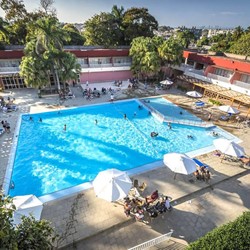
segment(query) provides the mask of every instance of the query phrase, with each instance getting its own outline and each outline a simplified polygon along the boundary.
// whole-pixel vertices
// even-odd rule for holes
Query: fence
[[[128,249],[129,250],[140,250],[147,249],[156,245],[162,242],[167,241],[171,238],[172,232],[168,232],[170,233],[165,234],[153,239],[136,246]]]

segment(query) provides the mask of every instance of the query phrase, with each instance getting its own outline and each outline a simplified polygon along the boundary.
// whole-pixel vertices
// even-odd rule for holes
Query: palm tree
[[[54,78],[54,79],[57,84],[59,91],[60,89],[60,83],[57,70],[60,69],[60,65],[58,62],[57,56],[56,56],[59,52],[63,51],[63,42],[68,40],[69,36],[67,32],[60,27],[57,19],[53,17],[44,17],[46,18],[39,19],[34,25],[35,33],[37,37],[36,44],[36,52],[39,57],[42,57],[47,60],[48,58],[52,59],[49,61],[51,62],[50,69]],[[54,57],[48,55],[51,51]]]
[[[119,45],[123,45],[124,43],[124,31],[123,22],[124,12],[124,8],[122,5],[120,8],[115,5],[112,8],[112,9],[111,13],[114,19],[114,24],[113,22],[114,28],[115,29],[116,29],[115,35],[118,36],[119,36]]]
[[[30,27],[30,32],[28,36],[28,41],[25,48],[25,55],[22,60],[21,67],[21,74],[24,78],[27,84],[36,87],[42,87],[48,85],[50,82],[50,77],[52,74],[54,78],[60,91],[60,84],[59,77],[65,83],[66,80],[72,79],[76,79],[77,75],[80,71],[74,55],[63,51],[63,41],[68,38],[67,32],[60,27],[58,22],[56,18],[51,17],[47,17],[39,20]]]
[[[0,42],[5,42],[9,39],[7,38],[9,34],[9,33],[7,29],[6,30],[6,26],[9,24],[5,21],[4,21],[2,17],[0,17]]]
[[[158,51],[164,65],[168,64],[166,65],[169,67],[171,67],[171,65],[180,65],[182,61],[183,55],[183,48],[178,39],[175,39],[171,37],[171,38],[165,41],[164,42],[161,46],[158,47]],[[166,72],[163,73],[166,74]]]
[[[62,52],[58,57],[58,63],[59,61],[58,69],[60,66],[59,76],[62,81],[64,85],[64,90],[66,86],[65,85],[66,81],[73,80],[77,81],[78,77],[78,73],[79,75],[81,71],[81,66],[77,61],[76,57],[71,53],[67,52]]]

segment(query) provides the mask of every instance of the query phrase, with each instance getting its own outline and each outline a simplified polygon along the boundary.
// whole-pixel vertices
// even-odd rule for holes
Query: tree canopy
[[[75,56],[72,53],[63,51],[63,42],[68,40],[70,38],[68,34],[60,25],[56,18],[52,17],[45,17],[40,19],[30,26],[29,33],[27,37],[28,41],[25,47],[25,56],[22,58],[20,75],[24,77],[26,84],[33,87],[42,87],[48,85],[50,82],[50,76],[53,75],[59,89],[60,87],[60,79],[65,85],[65,81],[70,80],[76,80],[77,76],[80,72],[80,67]]]
[[[131,69],[134,75],[138,77],[146,78],[154,76],[158,74],[162,70],[162,66],[167,66],[180,64],[182,57],[183,49],[178,39],[172,38],[168,40],[164,40],[163,38],[154,36],[153,38],[147,37],[139,37],[132,40],[130,51],[130,55],[132,58],[132,62]]]
[[[237,41],[231,46],[229,51],[232,53],[238,54],[241,55],[250,56],[250,33],[246,33],[242,35],[238,41]]]
[[[108,47],[112,46],[125,45],[129,45],[134,38],[142,36],[147,37],[153,37],[153,30],[158,29],[158,24],[156,20],[153,16],[149,14],[147,8],[131,8],[124,12],[124,7],[119,8],[115,5],[112,9],[111,13],[107,12],[102,12],[93,16],[84,23],[84,30],[83,34],[86,39],[86,45],[100,45]]]
[[[248,211],[243,213],[243,215],[239,217],[234,221],[230,222],[211,231],[196,241],[190,244],[187,250],[197,250],[204,249],[202,250],[219,249],[226,249],[231,250],[235,249],[240,250],[246,250],[250,249],[250,212]]]
[[[16,228],[13,224],[13,215],[16,208],[11,197],[4,195],[2,191],[0,191],[0,245],[0,249],[17,249],[21,250],[32,249],[36,250],[45,249],[53,249],[53,242],[55,239],[55,234],[53,229],[48,221],[44,220],[36,221],[33,216],[27,217],[22,217],[22,222]]]

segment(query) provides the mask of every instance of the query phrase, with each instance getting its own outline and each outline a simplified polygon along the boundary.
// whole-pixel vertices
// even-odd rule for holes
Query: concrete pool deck
[[[115,203],[110,203],[96,197],[92,188],[71,196],[44,204],[42,218],[49,220],[55,228],[60,237],[58,241],[58,246],[63,246],[70,245],[77,241],[85,239],[89,242],[96,237],[103,232],[118,225],[124,225],[131,220],[123,214],[123,207]],[[233,177],[243,174],[247,169],[240,167],[239,163],[222,161],[211,153],[197,157],[202,161],[209,165],[211,169],[211,182],[209,185],[203,182],[189,182],[192,178],[189,176],[177,175],[176,181],[173,178],[173,173],[165,167],[159,164],[159,168],[133,177],[139,180],[139,182],[146,182],[148,186],[145,191],[145,195],[149,194],[157,188],[160,192],[170,196],[176,201],[176,205],[181,203],[191,195],[194,195],[201,190],[210,189],[215,185]],[[29,113],[40,112],[54,109],[58,109],[58,101],[57,97],[38,98],[35,90],[31,89],[24,89],[20,90],[12,90],[12,93],[0,93],[3,97],[11,96],[16,98],[15,103],[19,105],[19,110],[15,112],[4,114],[1,111],[1,120],[8,120],[11,125],[11,134],[4,133],[0,138],[0,184],[4,183],[3,182],[13,140],[14,130],[20,113]],[[119,99],[148,96],[159,94],[167,94],[167,98],[192,110],[192,105],[194,101],[175,89],[154,92],[156,90],[148,88],[147,90],[142,88],[134,92],[128,91],[125,86],[124,89],[117,91],[115,97]],[[221,113],[214,111],[213,116],[214,121],[230,132],[242,139],[241,145],[245,148],[246,153],[250,155],[250,147],[249,128],[245,129],[237,127],[234,123],[223,123],[216,120]],[[75,97],[66,101],[60,105],[66,107],[79,106],[94,103],[107,102],[110,98],[109,94],[89,101],[83,98],[80,86],[71,89]],[[111,248],[114,249],[124,249],[143,242],[143,237],[135,238],[133,242],[128,242],[127,245],[122,244],[119,248]],[[214,107],[210,107],[206,110],[196,115],[203,115],[210,111]],[[103,86],[108,87],[111,83],[96,84],[98,88]],[[151,235],[158,235],[153,230]]]

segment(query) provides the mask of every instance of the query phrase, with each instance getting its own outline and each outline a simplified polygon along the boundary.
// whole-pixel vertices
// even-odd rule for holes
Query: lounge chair
[[[220,118],[220,120],[225,121],[229,121],[232,116],[232,114],[228,114],[226,115],[222,115]]]
[[[207,169],[210,167],[206,164],[202,162],[195,158],[193,158],[193,159],[198,166],[201,167],[205,167]]]
[[[0,129],[0,137],[3,133],[4,135],[5,130],[4,129]]]
[[[241,155],[240,160],[245,166],[249,166],[250,164],[250,158],[246,156],[242,156]]]

